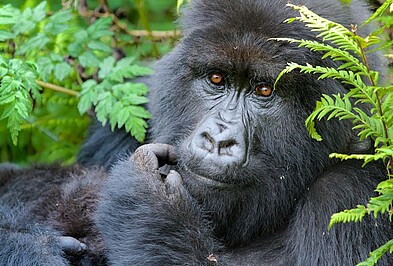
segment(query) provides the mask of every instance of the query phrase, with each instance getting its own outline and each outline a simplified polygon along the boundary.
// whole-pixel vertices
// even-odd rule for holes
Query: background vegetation
[[[151,73],[151,69],[144,67],[171,49],[177,37],[176,26],[176,0],[157,1],[153,0],[102,0],[98,1],[90,0],[49,1],[31,0],[2,0],[0,7],[0,161],[12,161],[21,164],[59,161],[65,163],[72,163],[83,139],[86,135],[88,126],[93,116],[94,104],[98,120],[104,124],[109,122],[112,128],[123,126],[142,142],[146,127],[145,119],[150,118],[149,113],[140,106],[147,101],[145,97],[148,89],[142,84],[127,82],[127,79]]]

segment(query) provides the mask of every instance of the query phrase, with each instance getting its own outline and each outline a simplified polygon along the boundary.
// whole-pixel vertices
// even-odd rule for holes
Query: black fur
[[[26,169],[12,167],[2,164],[0,170],[0,265],[69,265],[70,261],[74,265],[102,265],[106,263],[102,239],[92,219],[98,200],[97,194],[107,176],[104,170],[98,168],[84,169],[77,166],[68,168],[57,165],[49,166],[37,166]]]
[[[108,179],[103,169],[67,168],[53,167],[22,169],[4,166],[0,174],[0,265],[27,265],[106,264],[104,252],[111,264],[118,265],[337,265],[353,265],[367,257],[369,252],[393,237],[387,217],[369,218],[358,224],[340,224],[327,231],[330,216],[335,212],[353,207],[374,195],[373,189],[386,175],[383,165],[376,163],[361,168],[361,162],[353,161],[340,162],[327,158],[330,152],[369,152],[370,143],[357,141],[350,122],[333,120],[317,123],[324,140],[320,142],[310,139],[303,123],[322,94],[345,93],[347,89],[335,81],[320,81],[314,76],[296,73],[284,76],[271,96],[266,98],[254,94],[255,86],[272,85],[278,73],[291,61],[331,66],[335,63],[294,45],[269,40],[276,37],[315,38],[300,22],[288,25],[281,22],[297,14],[285,5],[287,1],[237,0],[192,0],[181,21],[184,36],[173,51],[157,63],[155,73],[150,79],[151,88],[149,109],[154,118],[150,121],[148,143],[166,143],[143,145],[129,158],[139,144],[121,130],[112,133],[106,128],[96,127],[82,149],[78,161],[87,166],[98,164],[112,169]],[[300,1],[319,14],[346,25],[364,20],[368,14],[366,6],[360,1],[352,1],[351,8],[336,0]],[[223,74],[225,84],[216,87],[208,79],[213,72]],[[379,265],[393,265],[393,258],[385,256]],[[373,65],[384,65],[375,55]],[[100,200],[96,194],[101,189]]]

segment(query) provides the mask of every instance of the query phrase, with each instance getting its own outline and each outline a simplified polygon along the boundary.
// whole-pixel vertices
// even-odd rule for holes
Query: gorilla
[[[353,265],[367,258],[369,252],[393,237],[387,217],[365,217],[362,223],[339,224],[328,230],[329,219],[333,213],[356,206],[374,195],[373,188],[386,177],[384,166],[376,161],[361,168],[362,163],[354,160],[340,161],[327,158],[331,152],[352,153],[373,152],[369,141],[360,142],[349,121],[321,120],[316,126],[323,138],[321,142],[311,139],[303,123],[322,94],[346,93],[348,88],[334,80],[319,80],[314,76],[296,72],[284,76],[273,90],[275,79],[288,62],[334,67],[339,64],[293,44],[272,41],[278,37],[316,39],[316,35],[300,23],[284,24],[284,20],[298,14],[286,6],[287,0],[192,0],[180,19],[183,36],[172,52],[155,63],[155,73],[145,81],[150,87],[148,110],[152,115],[146,144],[141,146],[122,129],[112,132],[108,127],[94,126],[79,155],[79,164],[71,167],[47,166],[20,169],[11,165],[1,169],[0,188],[0,265],[11,265],[179,265]],[[303,4],[320,15],[345,25],[360,23],[369,15],[365,2],[353,0],[350,5],[334,0],[297,0],[294,4]],[[384,60],[377,53],[370,65],[383,67]],[[380,265],[393,265],[392,257],[385,256],[379,261]],[[371,30],[363,28],[361,35]]]

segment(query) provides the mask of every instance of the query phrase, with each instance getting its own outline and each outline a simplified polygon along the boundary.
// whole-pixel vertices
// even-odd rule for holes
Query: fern
[[[356,265],[359,266],[368,266],[373,265],[378,262],[378,261],[388,250],[391,254],[393,251],[393,240],[390,240],[385,244],[372,252],[370,254],[369,259],[368,257],[365,261],[358,264]]]
[[[291,38],[277,38],[273,40],[295,43],[310,50],[319,52],[323,54],[322,59],[330,59],[337,62],[338,68],[315,66],[308,64],[303,65],[292,62],[278,75],[275,86],[282,76],[294,70],[298,70],[303,73],[318,75],[318,79],[335,79],[348,86],[350,90],[344,95],[322,95],[321,99],[317,101],[315,109],[305,121],[306,126],[312,138],[322,142],[322,136],[316,131],[315,122],[324,118],[328,120],[335,118],[340,120],[347,119],[353,122],[353,129],[357,132],[360,140],[368,138],[374,140],[374,154],[344,154],[334,153],[330,154],[330,158],[337,158],[343,160],[354,159],[363,160],[365,165],[371,161],[382,160],[386,165],[388,178],[392,178],[393,144],[393,86],[385,86],[379,85],[379,73],[369,68],[366,55],[368,51],[374,51],[387,47],[381,41],[376,34],[382,31],[377,31],[364,38],[357,35],[357,26],[352,26],[348,29],[339,24],[320,17],[305,7],[287,4],[299,12],[300,16],[286,20],[289,24],[295,21],[303,22],[312,31],[317,32],[317,40],[299,40]],[[372,215],[376,217],[380,214],[388,213],[391,221],[393,214],[393,179],[388,179],[379,184],[376,191],[379,195],[370,199],[367,205],[359,205],[353,209],[333,214],[329,225],[329,229],[336,223],[359,222],[367,215]],[[393,250],[393,239],[383,246],[372,252],[367,260],[358,265],[364,266],[370,266],[375,264],[385,252]],[[365,23],[369,22],[378,17],[389,7],[393,7],[393,0],[387,0]],[[367,104],[370,108],[366,111],[359,108],[358,104]],[[390,19],[383,28],[393,24],[393,19]]]
[[[366,207],[362,205],[358,205],[357,208],[349,210],[345,210],[339,213],[333,214],[330,221],[328,228],[330,229],[335,223],[339,223],[356,222],[361,221],[365,215],[369,212]]]

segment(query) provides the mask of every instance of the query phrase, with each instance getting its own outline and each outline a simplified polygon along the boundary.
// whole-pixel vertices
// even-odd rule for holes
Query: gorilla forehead
[[[232,28],[248,30],[252,29],[262,31],[268,34],[275,35],[290,36],[299,35],[304,37],[307,31],[299,33],[293,31],[282,23],[286,18],[296,16],[297,12],[285,6],[289,0],[217,0],[213,1],[209,0],[192,0],[190,6],[190,8],[186,9],[180,23],[185,33],[197,28],[202,28],[214,24],[220,26],[231,26]],[[292,0],[291,3],[297,5],[304,5],[323,17],[333,20],[340,23],[348,22],[348,16],[349,6],[339,1]]]
[[[274,41],[270,38],[289,37],[302,33],[303,37],[310,32],[297,22],[290,25],[282,22],[289,17],[295,15],[291,9],[285,6],[286,1],[282,1],[278,4],[272,4],[268,1],[224,1],[206,1],[198,0],[192,2],[190,10],[186,12],[182,22],[184,37],[179,47],[183,57],[183,62],[198,75],[203,74],[198,72],[209,70],[221,70],[232,76],[237,76],[248,79],[255,78],[261,78],[265,81],[273,82],[275,78],[285,66],[287,62],[295,62],[302,63],[306,61],[310,63],[307,59],[316,57],[308,56],[309,52],[305,48],[300,54],[297,45]]]
[[[222,29],[213,26],[208,28],[198,30],[190,34],[189,38],[184,38],[184,52],[187,56],[186,64],[192,69],[199,70],[212,70],[216,69],[224,71],[229,74],[250,78],[257,76],[271,77],[273,79],[283,68],[287,60],[278,60],[278,50],[279,44],[269,40],[265,37],[251,32],[237,31]]]
[[[297,12],[286,6],[288,0],[278,0],[274,1],[266,0],[193,0],[180,21],[184,35],[182,49],[189,60],[191,66],[210,67],[231,68],[237,71],[254,68],[259,70],[268,64],[268,71],[277,74],[287,62],[308,63],[314,64],[317,59],[306,49],[299,49],[296,44],[278,42],[270,39],[283,37],[301,39],[314,39],[316,35],[300,23],[296,22],[289,24],[283,22],[288,18],[298,16]],[[354,21],[348,17],[348,6],[330,1],[296,0],[292,4],[304,4],[316,13],[329,18],[334,14],[334,20],[338,22]]]
[[[264,28],[270,28],[270,26],[279,24],[288,17],[288,13],[290,9],[284,7],[287,1],[235,0],[218,0],[214,1],[206,0],[197,0],[195,1],[191,1],[191,7],[187,10],[182,18],[181,24],[183,29],[186,33],[197,28],[204,28],[208,25],[214,25],[227,28],[229,25],[231,29],[245,30],[249,31],[250,29],[255,30],[264,30]],[[275,31],[278,27],[273,27],[273,29],[266,29],[265,32],[274,34],[271,30]],[[284,26],[281,29],[287,31]]]

